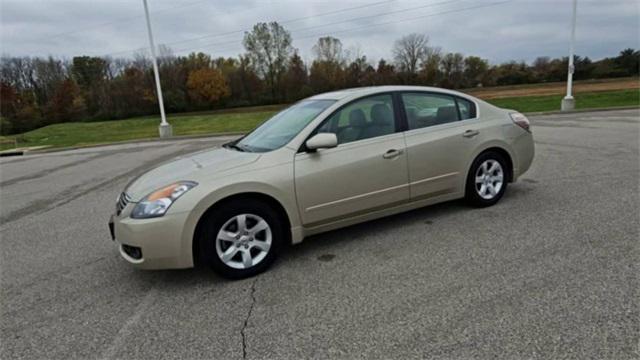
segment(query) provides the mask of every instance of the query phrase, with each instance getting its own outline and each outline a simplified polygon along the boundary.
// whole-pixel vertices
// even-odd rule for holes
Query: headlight
[[[187,181],[182,181],[170,185],[156,191],[155,191],[144,198],[135,206],[130,216],[137,219],[159,217],[163,216],[172,204],[181,196],[192,188],[196,186],[197,182]]]

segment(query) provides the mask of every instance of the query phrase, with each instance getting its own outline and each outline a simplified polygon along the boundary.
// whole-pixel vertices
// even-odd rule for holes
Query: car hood
[[[131,198],[133,202],[137,202],[152,192],[175,182],[183,180],[195,180],[198,176],[205,171],[209,174],[221,174],[232,169],[247,165],[256,161],[261,154],[242,152],[224,148],[219,148],[212,150],[207,150],[193,154],[179,157],[163,164],[143,174],[134,180],[127,186],[125,191]]]

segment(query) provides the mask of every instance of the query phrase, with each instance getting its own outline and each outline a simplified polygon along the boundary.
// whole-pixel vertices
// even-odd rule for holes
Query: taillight
[[[530,122],[526,116],[520,113],[516,112],[509,114],[513,122],[525,130],[529,132],[531,132],[530,126]]]

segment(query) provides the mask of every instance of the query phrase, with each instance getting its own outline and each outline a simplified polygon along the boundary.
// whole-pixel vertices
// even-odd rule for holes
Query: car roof
[[[379,93],[397,91],[415,91],[436,92],[460,96],[468,98],[473,98],[466,94],[442,88],[418,86],[372,86],[370,87],[363,87],[346,89],[314,95],[307,99],[316,100],[342,100],[353,99],[368,95]]]

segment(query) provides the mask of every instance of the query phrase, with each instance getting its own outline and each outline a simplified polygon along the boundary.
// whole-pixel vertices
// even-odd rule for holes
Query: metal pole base
[[[575,108],[575,100],[572,96],[571,98],[566,97],[562,99],[561,106],[561,110],[563,111],[567,111],[574,110]]]
[[[160,139],[161,138],[168,138],[172,137],[172,126],[169,124],[162,124],[158,126],[159,132]]]

